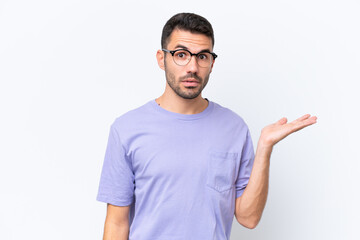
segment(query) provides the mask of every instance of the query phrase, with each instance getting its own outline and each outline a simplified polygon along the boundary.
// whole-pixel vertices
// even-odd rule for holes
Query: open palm
[[[315,116],[309,117],[312,115],[308,114],[307,114],[291,122],[287,123],[287,118],[282,118],[275,123],[271,124],[267,126],[262,129],[260,138],[262,143],[266,146],[272,147],[273,146],[278,142],[286,137],[292,133],[302,129],[315,123],[316,123],[317,117]]]

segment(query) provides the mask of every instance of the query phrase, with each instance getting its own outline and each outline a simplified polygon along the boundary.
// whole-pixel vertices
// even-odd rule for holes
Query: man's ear
[[[165,54],[162,50],[158,50],[156,54],[157,61],[159,66],[162,70],[165,70],[165,62],[164,64],[165,58]]]

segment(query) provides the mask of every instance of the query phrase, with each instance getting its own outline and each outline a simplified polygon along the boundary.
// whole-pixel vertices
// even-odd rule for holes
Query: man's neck
[[[168,111],[169,111],[182,114],[195,114],[199,113],[203,111],[207,108],[209,102],[200,95],[196,98],[192,99],[185,99],[178,96],[175,96],[171,97],[164,94],[163,95],[156,99],[155,100],[158,104],[161,107]]]

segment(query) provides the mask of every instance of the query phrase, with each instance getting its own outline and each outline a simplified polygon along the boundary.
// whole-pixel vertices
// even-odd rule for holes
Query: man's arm
[[[267,198],[269,181],[269,174],[270,158],[273,147],[275,144],[290,134],[310,125],[316,123],[317,117],[314,116],[310,118],[310,114],[307,114],[293,121],[294,122],[286,123],[288,119],[283,118],[275,123],[265,127],[261,132],[255,156],[252,172],[247,186],[242,195],[236,199],[235,206],[235,215],[238,222],[245,227],[252,229],[256,227],[260,220],[264,209]]]
[[[104,227],[104,233],[103,240],[128,240],[129,234],[129,214],[130,206],[117,206],[109,204],[107,204],[107,214]]]
[[[247,186],[244,191],[242,195],[236,199],[235,215],[238,222],[245,227],[252,229],[256,227],[256,226],[260,220],[267,199],[269,179],[269,174],[270,156],[273,148],[262,147],[259,141],[257,148],[254,161],[253,167],[249,181]]]

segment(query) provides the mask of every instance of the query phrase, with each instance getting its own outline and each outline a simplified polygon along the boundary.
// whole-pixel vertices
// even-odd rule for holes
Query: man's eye
[[[184,52],[179,52],[178,54],[177,52],[177,57],[182,58],[186,57],[186,53]]]
[[[198,55],[198,58],[201,60],[206,60],[207,59],[207,55],[205,54],[202,54]]]

